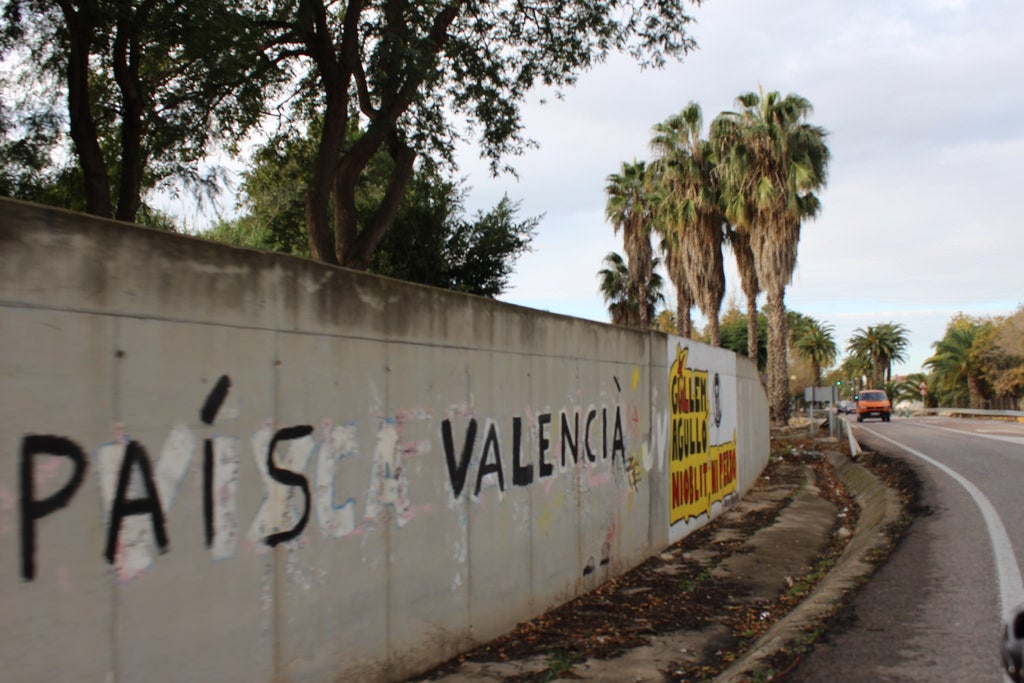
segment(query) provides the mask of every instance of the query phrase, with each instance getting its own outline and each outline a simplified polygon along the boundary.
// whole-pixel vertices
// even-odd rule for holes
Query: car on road
[[[884,390],[871,389],[861,391],[857,397],[856,404],[857,421],[861,422],[868,417],[877,417],[888,423],[891,417],[891,403]]]
[[[853,401],[849,401],[843,400],[838,403],[837,412],[841,414],[852,414],[856,413],[856,403]]]

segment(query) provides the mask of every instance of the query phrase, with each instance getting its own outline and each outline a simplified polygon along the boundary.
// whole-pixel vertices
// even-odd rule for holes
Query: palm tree
[[[787,340],[784,294],[795,270],[801,224],[804,219],[816,216],[821,207],[816,192],[825,186],[829,156],[825,130],[805,122],[813,108],[808,100],[793,93],[783,97],[774,92],[746,93],[736,100],[742,108],[740,112],[722,112],[713,123],[711,135],[719,162],[718,166],[726,215],[735,229],[749,233],[757,276],[766,293],[765,310],[769,325],[769,361],[768,384],[772,419],[777,424],[787,423],[789,415],[789,380],[786,360]]]
[[[725,291],[725,275],[722,250],[723,238],[723,218],[720,210],[714,162],[710,141],[701,138],[703,120],[700,106],[692,101],[681,112],[654,126],[651,146],[657,158],[650,168],[652,186],[656,187],[661,199],[657,214],[657,228],[667,238],[674,238],[672,243],[678,245],[684,271],[694,299],[708,321],[708,332],[712,346],[721,346],[719,315]]]
[[[671,232],[662,236],[660,246],[664,259],[666,269],[676,291],[677,298],[676,325],[677,334],[685,338],[691,338],[693,332],[691,310],[694,304],[694,298],[686,271],[686,264],[683,255],[683,249],[679,242],[679,235]]]
[[[864,328],[857,328],[849,339],[847,349],[852,354],[863,359],[870,369],[869,378],[872,385],[879,388],[884,382],[891,381],[891,370],[893,362],[903,362],[907,359],[905,351],[908,345],[907,330],[902,324],[890,322]]]
[[[927,405],[928,397],[921,395],[920,386],[923,381],[928,386],[929,377],[923,373],[912,373],[907,376],[900,382],[894,384],[894,388],[890,396],[894,404],[897,402],[906,402],[911,403],[919,401]],[[934,388],[928,390],[929,397],[934,392]]]
[[[877,328],[872,325],[865,328],[857,328],[848,340],[847,351],[854,357],[860,360],[862,366],[868,369],[867,375],[869,384],[873,387],[880,386],[884,372],[883,360],[884,355],[882,337]]]
[[[612,323],[617,325],[632,326],[630,301],[631,297],[628,267],[622,256],[615,252],[609,252],[603,262],[605,267],[598,272],[600,279],[600,289],[610,314]]]
[[[882,339],[884,371],[884,379],[886,383],[892,381],[892,364],[897,363],[907,362],[906,350],[909,344],[908,336],[909,332],[906,327],[898,323],[888,322],[877,326],[878,332]]]
[[[652,271],[643,289],[631,279],[628,265],[621,255],[615,252],[610,252],[603,261],[605,267],[598,272],[600,279],[600,290],[606,302],[613,324],[648,329],[639,323],[642,318],[653,323],[658,305],[664,303],[663,289],[664,285],[663,278],[654,270],[661,262],[656,258],[652,260]],[[644,306],[639,305],[641,288],[647,298]]]
[[[837,349],[834,337],[834,325],[822,323],[812,317],[803,317],[798,325],[793,326],[793,343],[794,349],[811,363],[814,373],[815,386],[821,385],[822,370],[835,362],[837,355]]]
[[[639,301],[648,300],[646,288],[653,271],[653,253],[650,237],[654,200],[649,192],[646,181],[647,169],[644,161],[628,164],[624,162],[620,173],[608,176],[606,190],[606,217],[612,224],[616,235],[621,230],[623,234],[624,248],[628,261],[631,281],[637,284]],[[639,327],[646,330],[651,323],[644,306],[639,308]]]

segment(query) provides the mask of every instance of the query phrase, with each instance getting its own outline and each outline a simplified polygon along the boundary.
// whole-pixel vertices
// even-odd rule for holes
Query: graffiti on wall
[[[713,505],[721,502],[737,491],[737,474],[736,429],[732,430],[730,441],[713,443],[712,431],[718,432],[723,419],[721,395],[721,380],[717,372],[711,379],[708,371],[687,367],[689,349],[678,345],[669,373],[671,422],[670,445],[670,479],[671,485],[670,524],[674,525],[710,513]]]
[[[462,497],[466,486],[471,464],[475,463],[475,482],[470,493],[477,498],[487,479],[503,493],[507,487],[530,486],[534,481],[554,476],[557,468],[562,472],[583,462],[593,464],[600,460],[626,463],[626,446],[620,407],[598,409],[592,406],[583,415],[579,410],[562,410],[557,417],[557,424],[553,424],[555,417],[551,412],[539,413],[529,426],[534,433],[530,440],[535,461],[527,451],[523,416],[511,417],[511,444],[502,441],[498,421],[486,419],[479,439],[480,422],[473,416],[466,422],[460,446],[450,417],[441,422],[441,435],[451,491],[455,498]]]
[[[411,505],[405,475],[405,460],[429,453],[429,445],[419,441],[408,443],[402,438],[402,425],[413,420],[430,420],[428,411],[410,409],[393,418],[380,418],[363,518],[357,522],[354,497],[337,504],[338,462],[359,456],[356,425],[325,422],[318,438],[312,425],[295,425],[277,428],[268,422],[248,439],[252,455],[265,494],[245,536],[246,546],[260,552],[300,538],[313,518],[325,538],[343,538],[378,526],[392,508],[399,527],[424,510]],[[94,461],[106,526],[102,557],[113,567],[118,580],[129,581],[143,574],[153,563],[155,554],[170,550],[167,522],[198,449],[201,453],[200,477],[204,544],[215,561],[236,556],[240,537],[237,500],[242,448],[238,436],[213,436],[203,439],[200,450],[195,432],[185,424],[172,427],[154,458],[145,445],[131,438],[123,424],[115,426],[113,439],[96,449]],[[28,581],[35,579],[38,522],[68,506],[84,482],[90,462],[83,447],[68,437],[55,435],[27,435],[22,439],[19,468],[21,576]],[[213,426],[232,384],[229,377],[222,375],[200,408],[200,423]],[[53,458],[68,460],[71,473],[57,490],[43,497],[37,493],[37,476],[54,470]],[[312,478],[306,474],[311,462],[315,462]]]
[[[378,419],[362,518],[356,513],[357,499],[338,493],[345,480],[343,463],[360,457],[357,424],[323,421],[319,430],[308,424],[276,427],[268,421],[247,440],[264,495],[246,531],[238,511],[239,481],[243,466],[243,441],[239,436],[205,435],[184,424],[173,425],[156,453],[131,437],[125,425],[115,425],[113,439],[97,448],[91,461],[82,445],[63,435],[27,435],[22,438],[19,467],[21,577],[34,581],[40,521],[68,506],[85,482],[87,471],[94,466],[106,526],[102,555],[120,582],[138,578],[152,566],[157,555],[172,548],[166,523],[198,456],[203,543],[215,561],[236,557],[240,545],[258,554],[297,541],[312,524],[327,538],[338,539],[372,531],[391,520],[400,528],[430,507],[414,505],[408,477],[408,461],[434,452],[430,440],[406,440],[403,426],[413,422],[433,423],[433,414],[421,407]],[[484,488],[496,488],[500,495],[512,487],[526,487],[566,471],[606,462],[633,491],[639,483],[641,455],[627,451],[627,441],[639,427],[625,421],[621,404],[512,416],[504,439],[499,419],[452,413],[441,422],[436,434],[442,445],[448,487],[454,501],[467,495],[476,501]],[[223,374],[205,397],[199,411],[200,429],[212,429],[228,410],[224,407],[232,388],[231,378]],[[66,462],[67,477],[52,493],[41,494],[38,478],[58,470],[54,460]],[[600,561],[608,562],[605,548]]]

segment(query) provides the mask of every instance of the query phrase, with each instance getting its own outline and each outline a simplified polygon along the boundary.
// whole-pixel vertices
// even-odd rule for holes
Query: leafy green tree
[[[266,23],[278,27],[272,60],[289,63],[298,75],[297,114],[322,117],[323,125],[304,206],[310,253],[317,260],[359,268],[367,267],[377,246],[394,219],[418,157],[451,161],[455,143],[468,132],[453,119],[465,120],[479,142],[481,152],[497,171],[503,158],[524,149],[520,107],[533,85],[571,86],[579,74],[614,51],[626,51],[646,65],[660,66],[667,58],[680,58],[695,45],[685,30],[692,18],[685,11],[686,0],[632,0],[626,3],[585,0],[540,0],[526,4],[467,0],[427,0],[423,2],[288,0],[268,6]],[[380,149],[390,155],[394,166],[371,218],[359,223],[356,207],[358,180]],[[364,131],[356,140],[349,136],[355,127]]]
[[[756,362],[759,370],[763,372],[767,366],[767,325],[763,314],[758,314],[761,318],[760,324],[750,325],[748,319],[748,314],[741,311],[734,306],[730,306],[722,317],[720,324],[722,347],[747,356]],[[754,346],[756,350],[752,357],[750,353],[750,346],[748,335],[752,328],[756,331]]]
[[[637,287],[636,297],[638,301],[648,301],[647,288],[654,272],[654,259],[651,241],[651,232],[654,225],[656,206],[659,200],[650,188],[646,162],[635,162],[631,164],[623,163],[620,172],[607,177],[605,217],[612,223],[616,235],[621,230],[629,269],[630,282]],[[647,307],[639,306],[637,326],[646,330],[650,323]]]
[[[948,325],[943,338],[933,344],[934,354],[925,361],[924,365],[932,370],[938,402],[942,405],[960,407],[981,408],[985,393],[983,367],[976,343],[988,324],[962,315],[954,318]]]
[[[8,0],[0,27],[0,46],[4,57],[20,74],[20,80],[53,90],[55,84],[66,98],[66,112],[62,117],[53,106],[17,120],[22,140],[39,139],[66,125],[77,164],[76,173],[59,172],[48,177],[49,193],[34,193],[24,185],[16,189],[20,196],[82,206],[87,212],[128,221],[138,220],[146,191],[175,179],[201,192],[219,186],[219,174],[201,174],[198,166],[216,142],[237,142],[259,119],[267,89],[280,72],[270,61],[256,58],[261,37],[257,26],[238,4],[204,0],[193,2],[103,0]],[[52,137],[51,154],[67,150],[64,136]]]
[[[538,219],[515,220],[520,206],[505,197],[488,212],[477,212],[472,221],[463,218],[462,195],[452,183],[426,184],[423,178],[414,178],[391,229],[382,241],[371,262],[370,271],[405,280],[496,298],[507,288],[517,258],[528,249]]]
[[[676,313],[666,308],[660,311],[655,317],[653,328],[666,334],[676,334],[678,330],[678,325],[676,321]]]
[[[1017,408],[1024,393],[1024,305],[1013,314],[1006,316],[998,316],[980,321],[981,327],[972,351],[978,360],[980,373],[992,400],[997,402],[1001,408]]]
[[[1008,316],[972,317],[959,314],[950,321],[942,338],[933,344],[934,354],[924,363],[930,370],[928,377],[930,396],[936,405],[979,408],[993,407],[1018,408],[1024,393],[1024,305]]]
[[[398,210],[393,226],[375,253],[369,271],[413,282],[494,297],[506,290],[516,259],[529,248],[539,218],[518,219],[519,204],[504,198],[490,211],[477,213],[472,221],[465,218],[464,204],[465,190],[443,178],[435,167],[425,164],[416,170]],[[253,166],[243,174],[240,206],[246,212],[233,221],[223,221],[203,236],[228,243],[309,257],[303,225],[303,193],[310,171],[309,162],[316,152],[313,136],[298,138],[277,135],[253,153]],[[371,212],[392,160],[380,153],[362,177],[357,202],[360,211]]]
[[[708,322],[708,333],[711,345],[722,346],[718,321],[725,290],[725,276],[723,256],[723,219],[720,208],[717,177],[711,143],[702,137],[703,121],[701,107],[692,101],[679,113],[654,126],[651,146],[658,158],[651,166],[651,184],[658,188],[660,201],[656,213],[656,226],[670,244],[678,245],[682,262],[681,270],[686,274],[689,289]]]
[[[759,284],[765,289],[769,345],[768,390],[773,422],[786,424],[789,414],[788,370],[786,366],[787,340],[784,294],[795,269],[802,220],[816,216],[821,207],[817,193],[825,186],[829,156],[824,129],[805,122],[812,111],[811,102],[793,93],[783,98],[778,92],[742,94],[737,101],[741,108],[740,112],[722,112],[712,124],[711,135],[716,151],[726,217],[736,230],[748,232]]]

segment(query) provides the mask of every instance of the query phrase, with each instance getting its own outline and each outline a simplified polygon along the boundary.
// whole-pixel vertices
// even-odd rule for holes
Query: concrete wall
[[[753,483],[768,457],[767,403],[748,360],[665,335],[640,333],[314,264],[303,260],[249,251],[0,199],[0,539],[0,600],[8,613],[0,629],[0,661],[9,680],[114,681],[280,681],[401,680],[623,572],[717,514]],[[697,449],[670,450],[685,430],[725,413],[704,445],[719,487],[703,487],[707,509],[671,490],[670,468],[688,482]],[[679,352],[685,347],[688,401],[669,406]],[[721,377],[721,405],[700,402],[701,374]],[[732,443],[736,477],[727,481]]]

